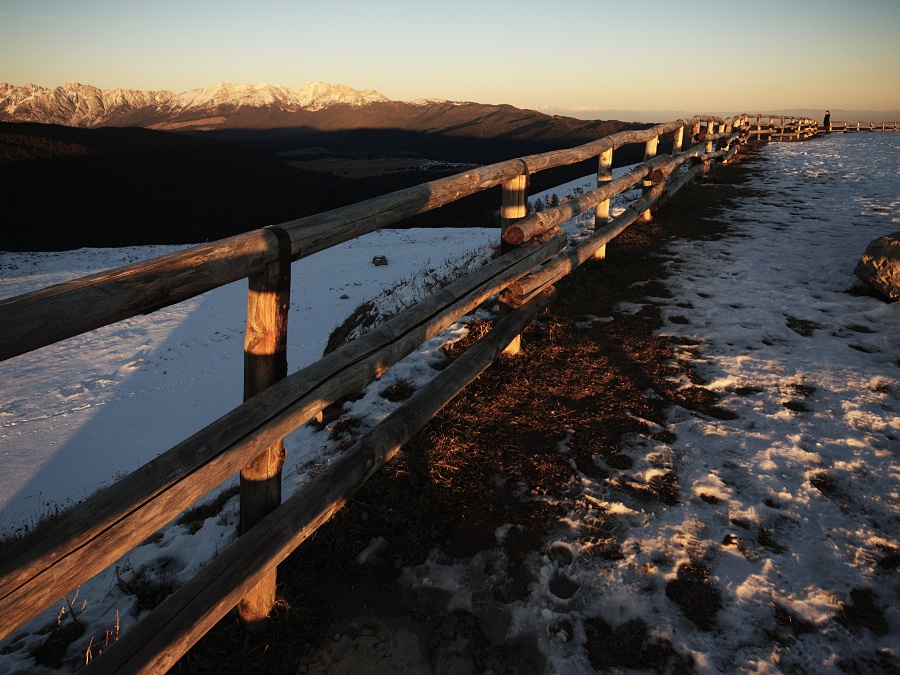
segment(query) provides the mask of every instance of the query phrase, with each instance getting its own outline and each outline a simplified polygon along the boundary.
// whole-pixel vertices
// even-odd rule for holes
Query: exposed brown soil
[[[678,476],[671,471],[644,485],[615,477],[637,459],[619,450],[622,434],[634,431],[653,433],[642,420],[664,425],[666,408],[674,402],[703,414],[725,417],[731,413],[716,406],[716,399],[668,340],[653,333],[662,323],[657,299],[668,294],[662,282],[668,272],[662,252],[673,238],[713,239],[722,236],[726,226],[715,218],[731,199],[748,199],[751,172],[739,162],[716,169],[701,185],[689,186],[656,213],[653,223],[634,225],[608,246],[606,260],[586,264],[562,282],[551,308],[523,334],[523,354],[496,362],[449,405],[406,447],[401,459],[384,469],[356,494],[352,502],[282,565],[279,572],[281,602],[268,628],[259,635],[246,635],[232,617],[226,618],[177,664],[173,672],[198,673],[239,670],[249,672],[294,672],[307,666],[314,647],[334,638],[334,624],[352,619],[354,612],[406,618],[414,622],[422,645],[437,636],[440,607],[422,598],[402,597],[395,582],[401,568],[421,564],[435,547],[452,557],[465,557],[497,545],[495,531],[501,524],[514,524],[503,547],[512,563],[509,581],[492,592],[499,603],[523,597],[529,581],[521,564],[526,552],[544,549],[548,524],[561,514],[558,500],[521,500],[522,493],[560,497],[573,473],[571,460],[584,475],[610,478],[628,497],[661,507],[679,502]],[[587,649],[595,668],[626,667],[682,672],[690,670],[690,661],[667,644],[649,639],[646,625],[638,621],[613,630],[599,618],[589,624]],[[682,570],[666,593],[704,630],[713,627],[720,597],[699,568]],[[509,645],[480,638],[473,643],[475,665],[501,672],[527,672],[522,650],[514,657]],[[354,566],[355,556],[378,536],[390,543],[376,566]],[[597,532],[597,552],[614,561],[623,555],[614,537]],[[866,623],[856,617],[866,605],[861,595],[845,613],[849,622]],[[614,305],[622,300],[643,305],[636,314],[614,313]],[[671,380],[685,373],[696,386],[685,391]],[[673,434],[661,431],[654,439],[671,444]],[[616,320],[585,322],[585,318],[614,316]],[[557,444],[568,438],[568,453],[560,453]],[[448,351],[450,359],[461,350],[458,344]],[[478,626],[489,637],[491,627]]]

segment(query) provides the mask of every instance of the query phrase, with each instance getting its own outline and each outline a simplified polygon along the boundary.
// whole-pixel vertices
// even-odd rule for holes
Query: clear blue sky
[[[789,108],[900,109],[900,0],[814,0],[722,2],[572,0],[568,2],[485,0],[308,0],[239,2],[232,0],[0,0],[0,81],[54,87],[71,80],[104,88],[165,89],[180,92],[224,80],[244,83],[267,82],[291,87],[318,80],[378,91],[392,99],[437,98],[511,104],[521,107],[668,109],[755,111]]]

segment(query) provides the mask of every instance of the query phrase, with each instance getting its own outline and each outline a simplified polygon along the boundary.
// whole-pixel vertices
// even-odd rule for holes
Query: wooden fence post
[[[600,188],[612,181],[613,148],[610,148],[599,155],[597,179],[597,187]],[[610,200],[608,199],[599,203],[595,208],[595,218],[594,229],[596,230],[605,225],[609,222],[610,208]],[[595,253],[593,257],[602,261],[606,256],[606,245],[604,244]]]
[[[684,127],[678,127],[674,132],[673,139],[672,156],[674,157],[681,152],[683,143]]]
[[[657,153],[658,143],[659,137],[657,136],[645,143],[644,161],[646,162],[654,158]],[[642,183],[642,194],[646,195],[651,190],[653,183],[648,176]],[[647,209],[640,215],[639,222],[650,222],[652,218],[650,209]]]
[[[244,397],[245,401],[287,376],[286,348],[288,312],[290,301],[291,240],[288,234],[279,227],[269,227],[278,240],[280,256],[278,261],[267,264],[261,273],[249,277],[247,318],[244,351]],[[240,471],[240,514],[239,535],[244,535],[257,523],[281,504],[281,490],[282,468],[285,458],[283,439],[279,439]],[[276,570],[272,570],[264,579],[241,600],[238,606],[239,618],[252,628],[261,626],[274,606],[276,597]]]
[[[502,191],[500,216],[501,220],[501,239],[500,250],[501,254],[508,252],[515,247],[503,240],[502,235],[511,224],[527,216],[527,208],[526,204],[527,198],[528,174],[526,165],[524,174],[503,183],[501,187]],[[517,335],[501,353],[508,356],[518,354],[521,349],[521,336]],[[499,309],[499,318],[501,319],[511,312],[513,308],[504,303],[501,298]]]
[[[525,173],[503,183],[501,187],[502,191],[500,215],[501,227],[501,254],[510,251],[512,246],[503,240],[502,235],[511,224],[519,220],[527,215],[527,191],[528,175]]]

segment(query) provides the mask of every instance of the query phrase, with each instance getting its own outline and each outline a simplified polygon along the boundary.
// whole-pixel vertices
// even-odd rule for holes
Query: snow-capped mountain
[[[220,82],[201,89],[195,89],[174,96],[166,102],[165,106],[173,111],[182,111],[190,109],[216,108],[220,106],[251,107],[276,106],[286,111],[303,110],[318,110],[337,104],[345,104],[357,106],[375,102],[385,102],[390,99],[373,90],[360,91],[341,85],[334,85],[322,82],[309,82],[299,87],[290,89],[279,85],[272,85],[262,82],[252,85],[238,84],[227,82]]]
[[[28,84],[21,87],[0,83],[0,122],[28,122],[87,128],[106,127],[136,127],[175,132],[218,134],[247,141],[254,132],[268,132],[267,153],[303,147],[326,147],[333,151],[382,154],[400,151],[449,160],[487,162],[587,142],[629,126],[615,121],[587,121],[548,115],[507,105],[449,101],[431,98],[412,101],[394,101],[371,89],[361,91],[323,82],[310,82],[295,88],[263,83],[245,84],[222,82],[177,94],[170,91],[105,90],[72,82],[53,89]],[[271,145],[276,132],[278,149]]]
[[[204,118],[226,114],[242,109],[274,109],[281,112],[316,111],[337,105],[361,106],[390,100],[374,90],[357,91],[349,87],[321,82],[309,82],[294,89],[265,83],[245,84],[222,82],[177,94],[170,91],[148,91],[117,89],[103,90],[93,86],[70,82],[53,89],[27,84],[22,87],[0,82],[0,121],[38,122],[83,127],[129,125],[146,126],[171,120],[173,116],[189,115]]]
[[[50,89],[30,84],[20,87],[0,82],[0,121],[23,121],[58,124],[69,126],[89,127],[103,125],[116,116],[126,112],[160,106],[175,96],[171,91],[145,91],[118,89],[102,90],[96,87],[69,82],[54,89]]]

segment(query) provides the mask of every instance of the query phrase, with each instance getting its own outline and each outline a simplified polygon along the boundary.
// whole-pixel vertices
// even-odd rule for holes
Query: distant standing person
[[[826,110],[823,123],[825,133],[831,133],[831,128],[830,111]]]

